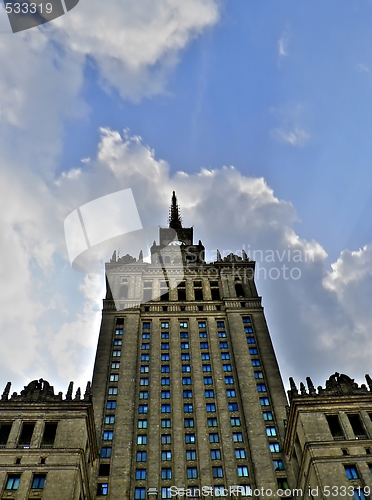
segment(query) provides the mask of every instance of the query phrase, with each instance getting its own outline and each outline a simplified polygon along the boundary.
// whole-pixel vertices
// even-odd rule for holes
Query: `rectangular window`
[[[169,329],[169,322],[161,322],[161,329]]]
[[[169,343],[161,343],[161,349],[164,350],[169,350]]]
[[[162,487],[161,492],[161,498],[164,499],[172,499],[173,497],[173,493],[171,489],[166,487]]]
[[[137,438],[137,444],[140,445],[146,445],[147,443],[147,435],[138,435]]]
[[[98,483],[97,486],[97,496],[107,496],[108,494],[108,483]]]
[[[235,455],[236,459],[244,459],[246,458],[246,454],[244,449],[235,449]]]
[[[220,331],[222,332],[218,332],[218,337],[221,338],[226,338],[226,332],[224,331]]]
[[[282,460],[273,460],[273,464],[275,472],[276,471],[283,471],[284,469],[284,464]]]
[[[229,411],[234,412],[234,411],[238,411],[238,404],[236,403],[229,403]]]
[[[254,374],[255,379],[261,379],[265,378],[263,376],[263,372],[261,371],[255,371]]]
[[[227,389],[226,392],[227,397],[229,398],[236,397],[236,393],[235,389]]]
[[[209,346],[208,342],[200,342],[200,348],[203,349],[208,349],[209,347]]]
[[[251,336],[247,336],[249,337],[246,337],[247,343],[250,344],[255,344],[255,338]]]
[[[105,424],[107,425],[111,425],[115,423],[115,416],[113,415],[106,415],[105,418]]]
[[[145,329],[150,329],[151,327],[151,323],[149,322],[143,322],[142,327],[145,331]]]
[[[269,448],[272,453],[279,453],[280,451],[279,443],[269,443]]]
[[[183,393],[183,398],[185,399],[192,398],[192,391],[190,390],[184,390]]]
[[[150,344],[148,343],[142,343],[141,348],[143,350],[149,350],[150,348]]]
[[[366,500],[366,498],[364,494],[363,489],[359,487],[360,488],[355,488],[353,494],[354,492],[354,499],[357,500]]]
[[[161,368],[161,372],[164,373],[169,373],[170,371],[170,366],[168,365],[162,365]]]
[[[186,450],[186,460],[196,460],[196,450]]]
[[[223,329],[225,328],[225,324],[224,321],[217,321],[217,328],[219,329]]]
[[[114,436],[114,432],[112,431],[104,431],[103,436],[103,440],[106,441],[112,441]]]
[[[216,405],[213,403],[207,403],[206,406],[206,411],[209,412],[216,412]]]
[[[121,346],[122,344],[122,340],[120,339],[115,339],[113,345],[116,346]]]
[[[115,409],[116,407],[116,401],[114,400],[111,400],[107,401],[106,405],[106,409]]]
[[[148,405],[139,405],[138,408],[138,412],[141,414],[148,413]]]
[[[139,395],[139,399],[143,399],[147,400],[149,398],[149,394],[148,391],[140,391]]]
[[[194,479],[198,478],[198,472],[196,467],[188,467],[187,470],[187,478],[190,479]]]
[[[169,404],[162,404],[161,407],[161,413],[170,413],[171,409],[171,405]]]
[[[210,389],[206,390],[205,391],[205,397],[208,398],[213,398],[215,397],[214,392],[214,390]]]
[[[344,466],[346,475],[348,479],[357,479],[359,478],[357,470],[355,465],[346,465]]]
[[[261,366],[260,360],[256,359],[252,359],[252,366],[257,367],[257,366]],[[255,378],[263,378],[263,374],[262,376],[256,376],[257,373],[262,373],[260,372],[255,372]]]
[[[266,435],[269,436],[277,436],[275,427],[266,427]]]
[[[199,334],[199,338],[200,338],[204,339],[208,337],[207,332],[200,332]]]
[[[366,439],[367,437],[366,432],[361,421],[359,414],[347,414],[348,418],[351,425],[356,438],[362,439]]]
[[[189,361],[190,359],[190,354],[188,353],[181,353],[181,360],[184,361]]]
[[[326,418],[333,438],[337,440],[344,439],[344,435],[339,421],[338,415],[326,415]]]
[[[111,365],[111,369],[119,369],[120,367],[120,362],[112,362]]]
[[[195,434],[185,434],[185,443],[187,444],[191,444],[195,443]]]
[[[171,444],[171,434],[162,434],[161,439],[161,443],[164,444]]]
[[[169,419],[162,419],[161,422],[161,427],[164,428],[170,428],[171,426],[171,420]]]
[[[183,410],[184,408],[184,413],[193,413],[193,405],[191,404],[184,404]]]
[[[223,476],[223,469],[220,465],[219,467],[212,467],[212,474],[213,478],[222,478]]]
[[[180,332],[180,338],[183,339],[187,339],[189,338],[188,333],[189,332]]]
[[[211,365],[209,364],[205,364],[203,365],[202,366],[202,371],[205,372],[211,372]]]
[[[219,443],[219,438],[218,433],[209,433],[209,442],[212,443]]]
[[[170,468],[162,468],[161,471],[161,479],[163,480],[172,479],[172,469]]]
[[[147,419],[139,419],[138,422],[137,427],[140,429],[147,429],[148,425],[148,423]]]
[[[145,500],[146,498],[146,488],[142,487],[138,488],[137,486],[135,489],[134,496],[135,500]]]
[[[185,418],[184,421],[184,427],[187,428],[193,428],[194,426],[194,419],[192,418]]]
[[[267,412],[263,412],[263,417],[265,421],[272,421],[273,419],[273,415],[271,411],[265,411]]]
[[[223,364],[223,371],[227,372],[231,372],[232,371],[232,367],[231,364]]]
[[[210,360],[210,354],[208,353],[201,353],[201,357],[202,361],[205,361]]]
[[[226,385],[230,385],[234,384],[234,380],[233,377],[229,376],[228,376],[226,377],[225,378],[225,383]]]
[[[227,349],[228,347],[228,343],[224,341],[225,342],[220,342],[220,349]]]
[[[198,328],[201,329],[205,329],[206,327],[206,322],[204,321],[199,321],[198,324]]]
[[[140,378],[140,385],[143,386],[148,386],[149,384],[149,379],[147,378]]]
[[[220,449],[213,449],[211,450],[210,451],[211,459],[214,460],[221,460],[221,453]]]
[[[146,469],[136,469],[135,475],[135,479],[138,480],[145,480],[146,478]]]
[[[32,489],[43,489],[45,484],[46,479],[46,475],[44,474],[34,474],[32,483],[31,488]]]
[[[150,333],[142,333],[142,339],[150,339]]]
[[[251,318],[249,317],[243,317],[242,320],[244,324],[251,323]]]
[[[142,365],[140,368],[140,373],[149,373],[149,365]]]
[[[166,377],[168,378],[162,378],[161,381],[161,385],[165,386],[166,385],[170,385],[170,378]]]
[[[248,477],[248,470],[247,466],[238,466],[237,468],[239,478],[240,477]]]
[[[162,332],[161,334],[161,338],[164,339],[169,339],[169,332]]]
[[[259,398],[261,406],[269,406],[270,404],[270,403],[269,399],[265,397],[260,397],[262,398]]]
[[[108,392],[109,395],[117,395],[118,393],[118,388],[116,387],[109,387]]]
[[[29,447],[33,433],[35,425],[35,423],[24,422],[22,426],[22,431],[19,439],[19,443],[18,443],[20,446]]]
[[[250,355],[258,355],[258,349],[256,348],[249,348],[249,351]]]
[[[187,372],[191,372],[191,366],[189,365],[182,365],[182,372],[187,373]]]
[[[112,448],[110,447],[102,447],[101,450],[101,458],[111,458],[112,454]]]
[[[211,385],[213,384],[213,380],[212,377],[204,377],[204,385]]]
[[[253,331],[252,327],[244,327],[244,330],[246,334],[251,333],[253,333]]]
[[[121,357],[121,350],[113,350],[113,354],[112,352],[113,357]]]
[[[44,428],[43,439],[42,437],[41,447],[50,447],[54,445],[57,429],[58,423],[52,423],[46,422]]]
[[[162,461],[171,461],[172,459],[172,452],[170,451],[162,451],[161,456]]]
[[[115,331],[115,335],[123,335],[123,329],[121,328],[116,328]]]
[[[111,374],[109,380],[111,382],[118,382],[119,378],[119,375],[117,374]]]
[[[217,427],[218,425],[218,423],[217,418],[208,418],[207,421],[207,426],[210,427]]]
[[[161,398],[164,399],[170,399],[170,391],[161,391]]]
[[[183,349],[189,349],[189,343],[187,342],[181,342],[180,344],[180,348]]]
[[[150,361],[150,354],[146,353],[145,354],[141,354],[141,361],[143,362]]]
[[[161,356],[161,361],[169,361],[170,359],[170,355],[167,353],[162,353]]]
[[[224,360],[230,360],[230,354],[228,353],[223,352],[222,354],[221,352],[221,359]]]
[[[233,442],[243,442],[243,436],[241,432],[235,432],[237,433],[233,433]]]
[[[265,384],[257,384],[257,388],[258,392],[267,392],[267,389]]]
[[[182,323],[181,321],[179,325],[181,329],[184,328],[188,328],[188,322],[184,321]]]
[[[230,420],[231,426],[235,427],[236,426],[240,426],[241,424],[240,418],[236,417],[231,417]]]
[[[20,475],[9,474],[8,476],[5,488],[7,490],[17,490],[19,487],[20,479]]]
[[[138,451],[136,455],[136,461],[139,462],[146,462],[147,460],[147,452],[145,451]]]
[[[287,479],[285,478],[278,478],[277,480],[278,488],[284,490],[289,489],[289,485]]]
[[[182,380],[182,385],[190,385],[192,384],[192,380],[191,377],[183,377]]]

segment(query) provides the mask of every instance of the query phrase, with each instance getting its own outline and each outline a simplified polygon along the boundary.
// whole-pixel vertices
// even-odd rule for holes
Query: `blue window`
[[[103,440],[105,441],[109,441],[113,440],[114,433],[112,432],[114,431],[104,431],[103,436]]]
[[[184,390],[183,393],[183,397],[184,399],[191,398],[192,398],[192,391],[190,390]]]
[[[223,364],[223,371],[227,372],[231,372],[232,371],[232,367],[231,364]]]
[[[223,476],[223,468],[220,466],[216,467],[212,467],[212,474],[213,478],[222,478]]]
[[[205,397],[208,398],[213,398],[215,397],[214,392],[214,390],[212,389],[207,389],[209,390],[205,390]]]
[[[169,322],[161,322],[161,328],[164,329],[168,329],[169,327]]]
[[[109,395],[114,395],[118,394],[118,388],[116,387],[109,387],[108,392]]]
[[[149,322],[143,322],[143,329],[150,329],[151,327],[151,323]]]
[[[261,363],[259,359],[252,359],[252,366],[256,367],[257,366],[261,366]]]
[[[111,458],[112,454],[112,448],[110,447],[102,447],[101,450],[101,458]]]
[[[220,349],[227,349],[228,347],[228,343],[224,341],[222,342],[220,342]]]
[[[228,398],[232,397],[236,397],[236,393],[235,389],[227,389],[226,392],[226,394]]]
[[[161,356],[161,361],[169,361],[170,359],[170,355],[167,353],[162,353]]]
[[[184,413],[193,413],[193,405],[191,404],[184,404]]]
[[[238,411],[238,404],[236,403],[229,403],[229,411],[234,412],[234,411]]]
[[[162,434],[161,439],[161,443],[164,444],[171,444],[171,434]]]
[[[8,490],[17,490],[19,487],[20,479],[20,475],[9,475],[7,481],[5,489]]]
[[[261,406],[269,406],[270,404],[269,398],[265,397],[261,397],[260,399],[259,397]]]
[[[272,421],[273,419],[273,415],[271,411],[267,411],[263,412],[263,417],[265,421]]]
[[[161,385],[170,385],[170,378],[168,377],[166,378],[162,378],[161,381]]]
[[[275,427],[266,427],[266,432],[267,436],[271,437],[273,436],[277,436]]]
[[[162,451],[161,457],[162,461],[171,461],[172,459],[172,452],[170,451]]]
[[[108,494],[108,483],[98,483],[97,486],[97,496],[107,496]]]
[[[140,488],[136,487],[138,488],[135,488],[135,492],[134,496],[135,500],[145,500],[146,498],[146,488],[142,487]]]
[[[115,422],[115,416],[113,415],[106,415],[105,418],[105,424],[110,425],[110,424],[114,424]]]
[[[113,350],[113,354],[112,352],[113,357],[121,357],[121,350]]]
[[[137,444],[140,445],[146,445],[147,443],[147,435],[138,435],[137,438]]]
[[[211,459],[214,460],[221,460],[221,453],[220,449],[213,449],[211,450],[210,451]]]
[[[247,343],[250,344],[255,344],[255,338],[251,336],[247,336],[249,337],[246,337]]]
[[[195,434],[185,434],[185,443],[187,444],[191,444],[195,443]]]
[[[221,353],[221,359],[224,360],[230,360],[230,354],[228,353]]]
[[[366,500],[366,498],[364,494],[363,489],[359,487],[354,489],[354,499],[357,500]]]
[[[170,391],[161,391],[161,398],[164,399],[170,399]]]
[[[266,392],[267,390],[266,385],[264,384],[257,384],[257,388],[258,392]]]
[[[34,474],[31,488],[34,489],[43,489],[45,484],[46,476],[45,474]]]
[[[344,466],[346,475],[348,479],[357,479],[359,478],[357,470],[355,465],[347,465],[349,466]]]
[[[162,404],[161,407],[161,413],[170,413],[171,409],[171,405],[169,404]]]
[[[234,427],[238,426],[238,428],[241,424],[240,418],[236,417],[231,417],[230,420],[231,426]]]
[[[148,386],[149,384],[149,379],[147,378],[140,378],[140,385],[143,386]]]
[[[255,371],[254,374],[255,379],[263,379],[263,372],[261,371]]]
[[[162,487],[161,492],[161,499],[172,499],[173,497],[173,493],[171,489],[167,487]]]
[[[123,329],[119,328],[118,327],[115,331],[115,335],[123,335]]]
[[[189,365],[182,365],[182,372],[191,372],[191,366]]]
[[[201,353],[201,357],[202,361],[210,360],[210,354],[208,353]]]
[[[212,443],[219,443],[219,438],[218,433],[209,433],[209,442]]]
[[[148,423],[147,419],[139,419],[138,422],[137,427],[141,429],[146,429],[148,427]]]
[[[169,343],[161,343],[161,349],[164,350],[169,350]]]
[[[139,462],[146,462],[147,458],[147,452],[145,451],[138,451],[136,455],[136,461]]]
[[[284,469],[284,464],[282,460],[273,460],[273,464],[275,472],[276,471],[283,471]]]
[[[269,447],[271,452],[274,453],[279,453],[280,451],[279,443],[269,443]]]
[[[216,405],[213,403],[207,403],[206,406],[206,411],[209,412],[216,412]]]
[[[218,337],[221,338],[226,338],[226,332],[224,331],[220,331],[222,332],[218,332]]]
[[[217,327],[218,329],[222,329],[226,327],[225,326],[224,321],[217,321]]]
[[[137,480],[145,480],[146,478],[146,469],[136,469],[135,478]]]
[[[251,323],[251,318],[249,317],[243,317],[242,319],[244,324],[248,323]]]
[[[187,478],[190,479],[194,479],[198,477],[198,472],[196,467],[188,467],[187,470]]]
[[[248,477],[248,470],[247,466],[238,466],[237,468],[239,478],[240,477]]]
[[[189,349],[189,343],[187,342],[181,342],[180,346],[182,350],[183,349]]]
[[[150,348],[150,344],[148,343],[142,343],[142,347],[141,345],[142,350],[149,350]]]
[[[225,379],[225,384],[229,385],[234,384],[234,380],[233,377],[229,376],[226,376]]]
[[[164,339],[169,339],[169,332],[162,332],[161,334],[161,338]]]
[[[140,368],[140,373],[149,373],[149,365],[142,365]]]
[[[120,339],[115,339],[113,345],[116,346],[121,346],[122,344],[122,340]]]
[[[189,361],[190,359],[190,354],[188,353],[181,353],[181,360],[184,361]]]
[[[183,339],[188,339],[188,332],[180,332],[180,338]]]
[[[202,366],[202,371],[205,372],[211,372],[211,365],[209,364],[205,364],[203,365]]]
[[[192,418],[185,418],[184,421],[184,427],[187,428],[193,428],[194,426],[194,419]]]
[[[161,471],[161,477],[163,480],[172,479],[172,469],[170,468],[162,468]]]
[[[199,334],[199,338],[207,338],[207,332],[200,332]]]
[[[142,354],[141,357],[141,361],[150,361],[150,355],[148,354]]]
[[[110,401],[107,401],[106,406],[107,409],[115,409],[116,407],[116,401],[112,400],[108,400]]]
[[[203,349],[208,349],[209,347],[208,342],[200,342],[200,348]]]
[[[212,377],[204,377],[204,385],[211,385],[213,384],[213,380]]]
[[[183,377],[182,380],[182,385],[190,385],[192,384],[192,380],[191,377]]]
[[[246,457],[246,453],[244,449],[235,449],[235,455],[236,459],[245,459]]]
[[[248,333],[252,333],[253,331],[252,327],[244,327],[244,330],[246,334]]]
[[[149,397],[149,395],[148,391],[140,391],[139,395],[139,399],[146,399],[146,401]]]
[[[150,333],[143,333],[142,335],[142,339],[150,339]]]
[[[161,427],[164,428],[170,428],[171,426],[171,420],[169,419],[162,419],[161,422]]]
[[[139,405],[138,410],[139,413],[148,413],[148,405]]]
[[[196,460],[196,450],[186,450],[186,460]]]
[[[241,432],[235,432],[237,433],[233,433],[233,442],[243,442],[243,436]]]
[[[112,362],[111,365],[111,369],[119,369],[120,367],[120,362]]]
[[[170,366],[168,365],[162,365],[161,368],[161,372],[164,373],[169,373],[170,371]]]
[[[199,329],[206,328],[206,322],[202,321],[199,321],[198,324]]]
[[[184,321],[185,322],[180,322],[180,326],[181,330],[183,328],[188,328],[188,322]]]
[[[249,353],[252,355],[257,355],[258,353],[258,349],[256,348],[249,348]]]
[[[218,426],[218,422],[217,418],[208,418],[207,421],[207,426],[210,427],[216,427]]]

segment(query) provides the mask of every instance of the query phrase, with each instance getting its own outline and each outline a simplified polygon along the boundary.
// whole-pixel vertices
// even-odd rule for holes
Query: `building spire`
[[[180,208],[178,204],[177,203],[177,198],[175,192],[176,191],[173,191],[172,202],[169,212],[169,227],[174,229],[176,230],[182,228],[182,219],[180,213]]]

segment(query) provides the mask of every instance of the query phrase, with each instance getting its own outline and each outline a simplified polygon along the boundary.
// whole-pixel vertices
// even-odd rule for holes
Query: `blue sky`
[[[360,380],[368,370],[372,345],[369,335],[372,283],[371,208],[372,61],[371,0],[329,2],[284,0],[259,2],[203,0],[160,0],[156,5],[146,0],[81,1],[73,11],[50,24],[16,35],[0,35],[0,113],[2,189],[2,217],[3,251],[1,304],[6,313],[0,321],[0,348],[12,359],[15,347],[10,338],[15,328],[23,338],[24,352],[15,363],[4,363],[0,371],[4,384],[9,378],[19,385],[41,375],[62,388],[71,378],[83,383],[91,374],[103,288],[102,277],[77,275],[69,266],[63,235],[63,219],[80,205],[128,186],[134,190],[143,224],[165,224],[171,191],[176,188],[186,225],[195,225],[196,237],[212,249],[247,248],[280,251],[287,248],[314,251],[314,263],[301,263],[301,280],[258,280],[259,292],[263,295],[266,313],[285,380],[290,374],[302,380],[309,374],[320,384],[336,369]]]

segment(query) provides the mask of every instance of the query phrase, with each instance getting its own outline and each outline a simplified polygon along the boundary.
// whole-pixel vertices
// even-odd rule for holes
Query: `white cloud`
[[[287,30],[282,33],[282,34],[278,41],[278,54],[280,59],[284,57],[288,56],[289,34],[288,36],[288,34]]]
[[[289,144],[293,146],[302,147],[306,145],[311,138],[310,134],[305,131],[303,124],[306,114],[306,108],[300,104],[289,105],[278,108],[271,108],[270,112],[279,124],[279,125],[271,130],[271,135],[275,140]]]
[[[307,134],[304,130],[297,127],[291,130],[285,127],[286,128],[275,128],[272,132],[272,136],[279,141],[287,143],[293,146],[305,146],[311,138],[309,134]]]

